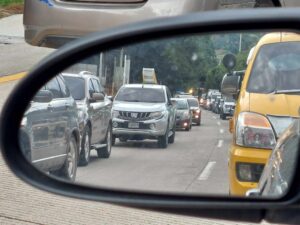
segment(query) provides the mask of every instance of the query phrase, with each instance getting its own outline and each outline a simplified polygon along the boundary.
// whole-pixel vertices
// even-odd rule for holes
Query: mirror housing
[[[228,73],[229,74],[225,74],[222,80],[221,87],[221,93],[226,97],[230,97],[236,99],[238,92],[239,92],[240,76],[236,76]]]
[[[53,97],[53,95],[51,91],[47,90],[40,90],[40,92],[39,90],[35,96],[34,96],[32,100],[35,102],[43,103],[47,103],[51,101],[52,101]]]
[[[104,101],[104,97],[106,97],[101,93],[93,93],[91,99],[90,97],[90,101],[91,103],[96,102]]]

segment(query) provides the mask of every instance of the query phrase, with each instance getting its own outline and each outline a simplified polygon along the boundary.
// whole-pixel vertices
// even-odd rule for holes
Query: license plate
[[[132,122],[128,123],[128,128],[139,128],[139,123],[130,123]]]

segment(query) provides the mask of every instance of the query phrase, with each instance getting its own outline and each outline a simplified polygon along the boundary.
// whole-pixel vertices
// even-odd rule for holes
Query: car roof
[[[300,35],[295,33],[285,32],[273,32],[265,35],[260,39],[256,46],[259,47],[263,46],[262,45],[274,43],[284,42],[295,41],[300,41]]]
[[[71,77],[75,77],[87,79],[90,78],[94,78],[99,80],[99,78],[92,73],[88,71],[82,71],[79,73],[64,73],[66,72],[60,73],[64,76]]]
[[[160,89],[164,89],[165,87],[164,85],[152,84],[125,84],[121,87],[125,87],[138,88],[147,88]]]

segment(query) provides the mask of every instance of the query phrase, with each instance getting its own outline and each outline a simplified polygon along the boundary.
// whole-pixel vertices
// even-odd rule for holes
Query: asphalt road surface
[[[177,131],[174,143],[168,145],[167,149],[159,149],[155,140],[121,142],[117,141],[115,146],[113,146],[110,158],[106,159],[101,159],[97,158],[96,151],[92,150],[91,155],[91,160],[88,166],[78,168],[76,182],[84,183],[89,185],[132,190],[182,193],[193,194],[211,194],[228,195],[228,152],[231,135],[228,130],[228,120],[220,120],[218,115],[206,110],[202,110],[202,122],[201,126],[194,126],[189,132],[185,131]]]

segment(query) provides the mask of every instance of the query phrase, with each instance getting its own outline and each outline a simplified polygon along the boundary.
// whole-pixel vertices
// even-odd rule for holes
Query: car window
[[[55,78],[53,79],[46,84],[46,86],[47,90],[51,91],[53,95],[53,98],[61,98],[63,97],[59,84],[57,80],[57,78]]]
[[[63,97],[68,97],[70,96],[70,92],[68,88],[65,83],[65,82],[61,76],[57,76],[57,81],[58,79],[59,84],[62,94]]]
[[[188,105],[187,101],[183,100],[176,100],[176,103],[177,109],[181,110],[184,109],[188,109],[189,108]]]
[[[70,90],[72,97],[76,100],[81,100],[85,98],[85,80],[83,78],[77,77],[65,76],[64,79],[65,79],[68,86]]]
[[[291,90],[300,89],[300,42],[284,42],[286,43],[267,44],[269,45],[262,46],[255,60],[252,71],[250,75],[248,86],[248,91],[255,93],[267,93],[285,90]]]
[[[189,99],[187,100],[190,107],[199,107],[199,104],[197,99]]]
[[[89,82],[88,85],[89,83],[88,87],[89,89],[88,88],[90,96],[94,93],[95,93],[95,89],[91,79],[87,82]]]
[[[130,88],[126,87],[121,89],[120,90],[115,99],[115,100],[119,101],[136,102],[159,103],[161,103],[166,102],[165,98],[165,94],[163,89],[153,88]]]
[[[100,93],[101,91],[101,89],[99,83],[96,79],[91,79],[91,80],[93,84],[94,89],[96,93]]]

